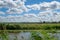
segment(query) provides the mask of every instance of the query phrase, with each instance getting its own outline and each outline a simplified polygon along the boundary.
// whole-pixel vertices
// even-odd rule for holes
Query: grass
[[[8,38],[8,33],[12,33],[16,34],[14,33],[26,32],[30,32],[31,34],[31,38],[29,39],[34,40],[32,39],[37,40],[57,40],[57,38],[53,37],[49,37],[51,36],[47,33],[54,33],[52,34],[57,33],[56,30],[0,30],[0,34],[1,36],[0,37],[2,37],[2,40],[8,40],[9,36]],[[17,36],[15,36],[16,38],[13,40],[18,40],[17,37]],[[41,34],[43,36],[38,36]]]
[[[41,24],[33,23],[29,24],[21,23],[16,24],[18,23],[11,23],[5,24],[7,23],[3,24],[0,24],[0,29],[2,30],[6,28],[8,30],[49,30],[53,29],[56,30],[54,29],[60,30],[60,23],[52,23],[54,24],[47,23],[49,24],[45,23]]]
[[[27,23],[29,24],[21,23],[0,23],[0,36],[1,36],[3,40],[8,40],[8,35],[6,34],[10,33],[14,33],[27,32],[31,32],[32,36],[31,39],[34,38],[36,40],[58,40],[53,37],[51,37],[47,34],[50,33],[55,33],[60,32],[60,23],[52,23],[54,24],[47,23],[49,24],[45,23],[41,24],[35,23]],[[43,36],[43,39],[40,35],[39,37],[40,32]],[[13,40],[17,40],[17,36],[16,39]],[[37,34],[38,31],[39,34]]]
[[[0,30],[0,34],[2,32],[14,33],[25,32],[36,32],[37,31],[38,32],[43,30]],[[44,31],[51,32],[51,33],[55,33],[59,30],[44,30]],[[60,33],[60,30],[59,31]]]

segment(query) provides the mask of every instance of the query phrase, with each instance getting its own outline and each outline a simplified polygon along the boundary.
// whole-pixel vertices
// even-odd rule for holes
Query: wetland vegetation
[[[57,38],[57,35],[56,35],[58,32],[57,31],[60,30],[60,23],[0,23],[0,40],[60,40],[60,39]],[[21,36],[21,37],[19,35],[21,35],[21,33],[24,35],[25,32],[25,35],[27,35],[27,33],[31,33],[29,34],[30,36],[29,39],[26,38],[24,36]],[[11,39],[9,35],[10,35],[10,33],[13,33],[11,35],[12,38]],[[14,35],[14,39],[12,35]],[[23,32],[23,33],[22,32]],[[14,34],[15,34],[15,35]],[[19,34],[19,35],[18,34]],[[18,35],[18,36],[17,35]],[[55,36],[54,35],[55,35]],[[19,36],[19,37],[18,37]],[[20,37],[20,38],[19,37]],[[9,38],[10,38],[10,39]]]

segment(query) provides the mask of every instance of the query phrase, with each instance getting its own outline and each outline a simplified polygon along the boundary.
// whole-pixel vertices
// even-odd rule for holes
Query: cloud
[[[40,21],[53,22],[51,21],[55,22],[59,22],[60,20],[60,12],[56,12],[50,11],[47,11],[43,12],[39,12],[38,16]]]
[[[37,15],[33,13],[32,13],[21,15],[18,16],[18,15],[15,16],[11,15],[4,17],[6,16],[0,16],[0,22],[44,22],[42,21],[50,22],[54,21],[55,22],[59,22],[60,20],[60,13],[58,12],[46,11],[45,12],[41,12]]]
[[[38,16],[36,14],[32,13],[28,14],[24,14],[23,16],[24,20],[24,22],[38,22]]]
[[[30,9],[36,10],[40,10],[39,4],[35,4],[33,5],[28,5],[26,6]]]
[[[25,5],[26,0],[0,0],[0,8],[1,8],[5,7],[9,9],[5,12],[1,11],[0,10],[0,15],[2,14],[3,15],[10,14],[12,15],[4,16],[0,16],[0,23],[1,22],[43,22],[44,21],[49,22],[56,21],[56,22],[60,21],[60,12],[55,12],[52,10],[60,9],[60,3],[56,1],[49,2],[45,2],[38,4],[29,5]],[[35,14],[34,12],[32,13],[28,12],[32,10],[35,10],[40,11],[39,13]],[[22,13],[25,12],[27,12],[22,15],[19,15]],[[11,14],[20,14],[18,15],[14,15],[14,16]],[[43,11],[41,12],[40,10],[41,10]]]
[[[24,14],[25,17],[37,17],[37,15],[33,13],[29,13],[31,14]]]
[[[5,16],[0,16],[0,22],[38,22],[38,19],[36,15],[34,14],[25,14],[22,16],[18,15],[20,16],[17,15],[17,16],[10,15],[10,16],[3,17]]]
[[[1,11],[0,10],[0,15],[4,15],[5,13]]]
[[[15,14],[19,14],[23,12],[28,12],[28,8],[25,6],[25,2],[26,0],[0,0],[0,8],[6,7],[5,8],[8,8],[8,11],[6,11],[8,14],[14,14],[15,13]],[[15,12],[16,12],[16,13]]]
[[[9,14],[20,14],[24,11],[21,9],[13,8],[11,9],[10,9],[6,12]]]
[[[49,10],[60,9],[60,2],[54,1],[50,2],[44,2],[39,4],[27,5],[28,8],[35,10],[46,10],[44,11]]]

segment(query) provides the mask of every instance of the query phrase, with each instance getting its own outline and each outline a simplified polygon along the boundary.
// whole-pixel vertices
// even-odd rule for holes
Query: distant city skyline
[[[59,22],[60,20],[60,0],[0,0],[0,22],[44,22],[42,21],[51,22]]]

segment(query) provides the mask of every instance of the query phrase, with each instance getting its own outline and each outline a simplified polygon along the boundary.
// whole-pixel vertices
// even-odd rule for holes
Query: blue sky
[[[8,0],[0,0],[0,22],[40,22],[40,19],[41,21],[49,21],[50,23],[51,21],[57,21],[57,22],[60,21],[60,18],[59,17],[60,17],[60,0],[10,0],[8,1]],[[56,14],[56,16],[54,16]],[[49,18],[49,20],[47,20]],[[56,20],[57,18],[58,20]],[[51,20],[51,19],[53,19]],[[55,12],[56,12],[56,13]],[[55,13],[55,14],[54,14]]]
[[[27,0],[26,3],[26,5],[38,4],[44,2],[49,2],[56,1],[60,2],[60,0]]]
[[[55,1],[53,0],[26,0],[25,5],[29,5],[38,4],[45,2],[50,2]],[[5,7],[2,8],[0,8],[0,11],[4,11],[4,12],[9,9]],[[60,2],[60,0],[55,0],[56,1]],[[33,9],[33,11],[34,11],[34,10]]]

